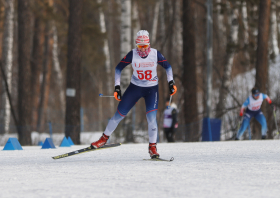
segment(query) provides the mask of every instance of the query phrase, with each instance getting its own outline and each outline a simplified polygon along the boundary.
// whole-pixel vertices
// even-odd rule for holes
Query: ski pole
[[[170,108],[171,101],[172,99],[172,94],[170,97],[169,104],[168,108]]]
[[[277,131],[276,135],[277,134],[278,136],[279,132],[277,122],[275,109],[274,107],[273,111],[275,123]]]
[[[237,126],[237,131],[236,135],[238,135],[239,130],[243,120],[243,117],[242,117],[240,118],[239,118]]]
[[[251,132],[250,123],[248,127],[248,132],[249,140],[251,140]]]
[[[100,97],[115,97],[113,96],[104,96],[104,95],[100,93],[99,96]]]

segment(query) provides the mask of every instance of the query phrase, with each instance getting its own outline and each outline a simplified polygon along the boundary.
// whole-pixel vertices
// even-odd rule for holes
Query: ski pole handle
[[[100,93],[99,96],[100,97],[115,97],[113,96],[104,96],[104,95]]]

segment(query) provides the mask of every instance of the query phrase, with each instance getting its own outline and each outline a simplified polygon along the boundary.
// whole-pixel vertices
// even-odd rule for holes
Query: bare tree
[[[107,93],[109,96],[112,92],[110,91],[113,89],[113,85],[111,75],[111,64],[109,46],[108,39],[106,38],[104,39],[103,52],[105,56],[105,68],[107,76],[107,82],[106,87]],[[105,21],[104,13],[101,6],[99,8],[99,20],[101,32],[104,34],[107,34],[106,26]],[[112,114],[114,105],[113,100],[109,100],[109,112],[110,116]],[[101,4],[102,2],[102,0],[98,0],[98,3]],[[102,91],[102,89],[100,93],[104,92]],[[102,100],[102,98],[99,99]],[[101,104],[100,106],[102,106]]]
[[[238,19],[239,14],[238,7],[234,4],[232,9],[229,2],[227,2],[228,4],[228,10],[230,10],[229,25],[230,23],[230,38],[228,42],[227,49],[227,54],[226,63],[224,66],[223,76],[222,81],[221,87],[219,95],[219,101],[217,107],[217,117],[221,117],[225,108],[227,95],[229,89],[231,76],[232,66],[233,68],[233,62],[238,41],[238,26],[239,28]]]
[[[184,105],[183,109],[185,113],[185,124],[188,125],[192,123],[197,121],[198,112],[197,105],[197,93],[196,72],[196,68],[195,45],[195,39],[194,16],[195,18],[194,11],[194,0],[183,0],[183,15],[182,19],[183,25],[183,74],[182,79],[184,91]],[[189,130],[187,134],[187,141],[198,141],[199,137],[198,130]]]
[[[3,39],[2,52],[2,63],[6,74],[7,82],[10,91],[11,90],[12,74],[13,50],[13,46],[14,26],[14,0],[5,0],[5,6],[4,27]],[[2,98],[1,102],[2,102],[1,106],[4,107],[4,111],[2,116],[1,117],[1,123],[4,123],[3,127],[1,127],[0,134],[3,130],[4,133],[8,133],[9,129],[10,119],[10,111],[11,113],[9,101],[7,95],[7,93],[3,91]],[[5,90],[5,84],[3,80],[2,83],[2,90]]]
[[[244,44],[245,52],[245,56],[248,62],[250,63],[250,58],[248,50],[249,40],[249,35],[248,18],[248,14],[246,1],[243,1],[242,4],[242,18],[244,30]]]
[[[44,33],[44,28],[45,26],[43,22],[42,16],[35,16],[34,28],[33,43],[32,59],[31,64],[31,74],[32,72],[31,79],[31,89],[32,97],[31,95],[32,111],[32,126],[33,130],[37,130],[38,115],[38,111],[40,94],[40,75],[42,71],[43,59],[43,53]],[[40,10],[42,14],[42,10],[40,9]]]
[[[44,121],[46,108],[46,104],[48,100],[49,84],[50,75],[51,71],[50,72],[51,63],[49,55],[51,51],[50,39],[51,39],[49,23],[47,23],[45,27],[44,33],[45,37],[44,42],[44,52],[43,56],[44,58],[43,62],[42,77],[42,81],[40,89],[40,97],[38,109],[37,132],[38,131],[43,131],[43,128],[45,123]],[[43,122],[43,127],[42,125]]]
[[[31,0],[25,0],[23,1],[18,1],[18,68],[19,66],[18,73],[18,105],[19,127],[19,140],[22,145],[31,145],[31,132],[30,128],[31,122],[31,95],[30,97],[31,89],[31,68],[30,64],[31,54],[31,21],[32,17],[30,8]]]
[[[82,26],[82,13],[83,1],[69,0],[69,18],[68,41],[67,64],[67,74],[66,105],[65,132],[65,136],[69,138],[69,135],[75,144],[80,144],[80,118],[81,96],[81,58],[82,52],[81,48]]]
[[[273,59],[278,56],[279,52],[278,41],[278,35],[277,24],[276,7],[276,0],[272,0],[271,3],[271,14],[270,19],[271,23],[270,30],[270,45],[271,53],[270,51],[271,56]]]
[[[55,21],[52,21],[53,44],[52,51],[52,59],[54,70],[54,74],[56,77],[55,76],[57,86],[58,86],[59,91],[60,107],[61,112],[64,112],[65,110],[65,95],[64,82],[64,78],[59,58],[59,52],[60,50],[58,44],[58,30],[57,25]],[[53,13],[57,14],[57,6],[54,2],[53,7]]]
[[[154,45],[156,40],[157,30],[159,14],[160,0],[158,0],[156,3],[154,11],[154,16],[152,29],[151,36],[151,45]]]
[[[131,49],[131,0],[121,0],[121,60]],[[124,129],[126,140],[126,142],[133,142],[132,123],[132,115],[131,110],[126,116],[123,122],[125,127]],[[128,86],[130,82],[131,76],[131,67],[127,67],[122,71],[121,78],[121,83],[122,91],[126,91],[125,90]]]
[[[267,0],[265,1],[260,1],[259,8],[258,32],[258,40],[257,50],[256,71],[256,80],[255,85],[259,88],[261,92],[267,93],[269,89],[268,84],[268,54],[269,32],[269,28],[270,22],[269,24],[270,14],[271,0]],[[265,114],[266,114],[266,104],[265,102],[263,106],[262,104],[262,109]],[[256,136],[260,136],[260,134],[256,134]],[[269,138],[272,134],[268,134]]]

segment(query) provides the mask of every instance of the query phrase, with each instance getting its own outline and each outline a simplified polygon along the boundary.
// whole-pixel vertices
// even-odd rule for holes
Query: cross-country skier
[[[161,65],[166,71],[168,84],[169,84],[170,95],[174,95],[177,91],[177,88],[173,79],[173,74],[171,66],[160,52],[150,47],[149,34],[147,30],[141,30],[137,33],[136,44],[136,48],[129,52],[116,67],[115,72],[115,90],[114,95],[116,100],[120,101],[115,114],[109,121],[104,133],[98,141],[91,143],[91,147],[98,148],[105,144],[119,123],[127,114],[139,99],[143,97],[146,104],[146,115],[148,123],[149,144],[148,151],[151,158],[155,158],[159,157],[156,146],[157,144],[157,138],[158,128],[156,118],[158,107],[158,102],[159,98],[158,89],[157,64]],[[121,71],[130,63],[133,69],[133,73],[130,84],[122,96],[121,92],[120,83]]]
[[[267,102],[272,106],[270,107],[274,108],[274,104],[273,106],[271,99],[268,96],[268,95],[261,93],[260,92],[255,86],[251,91],[252,95],[249,96],[243,104],[240,111],[240,116],[242,117],[244,113],[245,108],[247,107],[247,108],[244,115],[242,124],[235,139],[235,140],[239,140],[242,135],[249,125],[250,123],[251,118],[254,117],[261,125],[262,126],[261,131],[262,135],[262,139],[266,139],[267,127],[266,119],[265,118],[261,110],[261,107],[263,100],[267,100]]]

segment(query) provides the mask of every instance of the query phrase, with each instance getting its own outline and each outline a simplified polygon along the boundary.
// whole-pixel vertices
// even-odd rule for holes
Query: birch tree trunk
[[[277,25],[278,29],[278,33],[280,36],[280,11],[278,11],[277,17],[277,21],[278,25],[277,23],[278,27]],[[276,4],[277,8],[280,8],[280,1],[276,1]],[[280,41],[280,38],[279,39]]]
[[[107,77],[107,83],[106,90],[107,95],[113,94],[112,93],[113,87],[112,79],[111,64],[109,47],[109,43],[107,38],[104,39],[103,52],[105,56],[105,66]],[[105,21],[104,13],[101,6],[99,8],[99,20],[101,32],[104,34],[107,34],[106,26]],[[111,115],[113,112],[114,102],[113,100],[109,100],[109,114]],[[102,0],[98,0],[98,3],[101,4],[102,2]],[[98,93],[102,93],[105,91],[101,90],[102,91]],[[100,105],[101,107],[103,106],[101,105]],[[101,118],[103,118],[102,116]]]
[[[230,39],[227,45],[227,56],[226,63],[224,67],[222,82],[222,83],[219,95],[219,102],[217,106],[217,117],[221,117],[225,108],[226,104],[226,99],[227,97],[230,84],[231,73],[237,44],[238,40],[238,27],[239,29],[238,18],[239,12],[237,6],[233,5],[234,8],[231,8],[228,1],[228,10],[230,10],[229,24],[230,28]]]
[[[159,32],[159,45],[156,45],[160,48],[158,50],[165,56],[166,52],[165,48],[164,48],[166,36],[165,31],[166,33],[165,20],[165,13],[164,0],[159,0],[160,4],[159,11],[159,21],[160,25]],[[166,97],[168,92],[167,88],[167,84],[165,80],[159,80],[159,93],[164,93],[159,96],[160,98],[161,96],[161,101],[166,101]],[[158,75],[159,79],[166,79],[166,73],[164,69],[161,69]],[[158,109],[164,109],[165,107],[165,103],[163,102],[160,108]]]
[[[30,128],[31,122],[31,95],[30,97],[31,89],[31,68],[30,64],[31,54],[31,32],[32,28],[31,21],[31,5],[30,7],[31,1],[29,0],[22,1],[18,1],[18,69],[18,105],[19,127],[19,142],[23,145],[31,145],[31,132]]]
[[[58,47],[58,40],[57,29],[55,24],[54,21],[52,27],[53,37],[53,41],[52,54],[52,58],[54,70],[54,73],[56,77],[56,83],[59,89],[59,95],[61,110],[61,112],[64,112],[65,110],[65,95],[63,83],[63,76],[59,60]]]
[[[66,112],[65,111],[65,106],[66,104],[65,97],[64,80],[62,71],[61,66],[59,60],[58,36],[57,27],[55,21],[52,21],[53,44],[52,49],[52,58],[54,70],[54,74],[56,77],[55,76],[57,86],[58,86],[59,91],[59,95],[61,110],[60,108],[61,112]],[[54,2],[53,4],[53,12],[56,13],[57,13],[57,6]],[[61,114],[64,115],[63,113]]]
[[[220,40],[219,44],[221,49],[226,47],[226,27],[224,23],[224,11],[222,9],[221,3],[222,4],[221,0],[216,0],[217,6],[217,18],[218,32],[219,40]]]
[[[5,0],[5,5],[4,28],[3,36],[2,53],[2,63],[4,70],[6,74],[7,82],[10,92],[11,92],[12,73],[13,51],[13,47],[14,25],[14,0]],[[2,97],[2,102],[1,107],[4,107],[4,115],[1,115],[1,123],[5,123],[3,128],[1,127],[0,133],[5,132],[3,133],[8,133],[9,131],[10,117],[11,111],[9,102],[6,91],[4,93],[5,87],[4,81],[2,81],[2,88],[3,92]]]
[[[131,0],[121,0],[121,56],[121,60],[131,49]],[[131,76],[131,67],[126,67],[123,71],[122,69],[121,79],[121,83],[122,91],[124,92],[128,85],[129,85]]]
[[[121,60],[131,49],[131,0],[121,0]],[[132,125],[132,117],[131,110],[126,116],[124,120],[124,130],[125,134],[126,142],[134,142],[133,138]],[[121,84],[122,92],[123,94],[125,90],[128,86],[130,82],[131,76],[131,68],[132,67],[128,66],[126,68],[122,70],[121,77]]]
[[[139,31],[141,27],[140,26],[139,15],[137,2],[134,0],[132,6],[132,19],[133,23],[132,32],[131,42],[132,44],[132,48],[134,48],[135,44],[136,35],[138,31]]]
[[[161,44],[160,44],[162,53],[164,54],[165,50],[164,52],[163,47],[165,43],[165,37],[166,39],[165,31],[166,33],[165,28],[165,22],[164,17],[165,19],[164,15],[165,17],[164,10],[165,10],[164,7],[164,0],[159,0],[160,2],[160,6],[159,10],[160,14],[159,15],[160,19],[159,17],[160,27],[160,38]]]
[[[154,16],[152,29],[151,36],[151,41],[150,41],[152,46],[155,45],[157,32],[158,20],[160,4],[160,0],[158,0],[156,3],[154,11]]]
[[[245,52],[245,56],[248,62],[249,64],[250,62],[250,58],[248,50],[249,40],[249,30],[248,25],[247,6],[246,1],[243,1],[242,4],[242,18],[244,29],[244,44]]]
[[[270,24],[271,22],[270,29],[270,43],[271,47],[270,48],[271,50],[270,54],[273,58],[277,57],[279,53],[278,40],[278,33],[277,24],[276,7],[276,2],[275,0],[271,0],[271,9]]]

